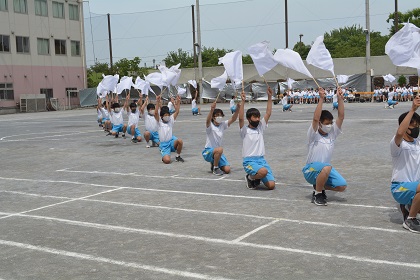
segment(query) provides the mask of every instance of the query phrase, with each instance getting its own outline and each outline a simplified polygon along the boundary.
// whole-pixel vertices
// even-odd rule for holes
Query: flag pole
[[[313,81],[314,81],[318,88],[320,88],[319,84],[317,82],[314,77],[312,77]]]
[[[338,90],[339,84],[335,75],[334,74],[335,83],[336,82],[337,88]]]

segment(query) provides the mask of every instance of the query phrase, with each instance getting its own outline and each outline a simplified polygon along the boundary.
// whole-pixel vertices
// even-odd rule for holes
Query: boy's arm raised
[[[266,113],[264,117],[266,123],[268,123],[268,121],[271,115],[272,111],[272,96],[273,92],[271,88],[269,86],[267,89],[268,98],[267,103]]]
[[[318,129],[323,104],[325,96],[325,91],[323,88],[319,88],[319,100],[317,106],[315,110],[313,119],[312,123],[312,127],[314,131],[317,131]]]
[[[241,103],[239,109],[239,124],[240,130],[244,125],[244,108],[246,96],[245,98],[245,93],[243,90],[241,93]]]

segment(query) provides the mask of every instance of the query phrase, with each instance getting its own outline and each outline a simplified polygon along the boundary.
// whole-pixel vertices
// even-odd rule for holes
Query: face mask
[[[223,120],[223,117],[221,116],[217,116],[219,117],[215,117],[215,121],[220,124]]]
[[[115,108],[114,111],[115,113],[119,113],[120,109],[121,108]]]
[[[322,131],[328,134],[330,131],[332,127],[332,124],[328,125],[324,125],[322,123],[320,127]]]
[[[131,109],[131,111],[132,113],[136,113],[136,109]]]
[[[162,118],[164,122],[168,122],[170,120],[170,116],[165,116]]]
[[[155,114],[155,110],[150,110],[149,113],[149,115],[153,115],[152,116]]]
[[[260,122],[259,120],[257,121],[251,121],[250,119],[249,123],[252,127],[257,128]]]
[[[408,135],[413,138],[417,138],[419,135],[419,127],[414,127],[416,128],[410,128],[408,129],[412,132],[410,133],[407,132]]]

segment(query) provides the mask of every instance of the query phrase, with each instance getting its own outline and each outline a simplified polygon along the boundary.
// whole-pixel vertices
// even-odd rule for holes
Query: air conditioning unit
[[[47,110],[46,101],[46,95],[44,94],[21,94],[20,97],[20,112],[36,112],[45,111]]]

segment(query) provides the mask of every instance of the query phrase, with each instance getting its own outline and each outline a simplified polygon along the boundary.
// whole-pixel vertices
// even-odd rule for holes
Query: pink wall
[[[84,89],[84,84],[83,67],[44,66],[12,66],[0,65],[0,83],[13,83],[14,95],[14,101],[8,101],[0,100],[0,107],[11,107],[16,105],[16,102],[20,102],[20,94],[40,94],[40,88],[53,88],[53,97],[58,99],[61,102],[66,100],[66,88],[71,88]]]

